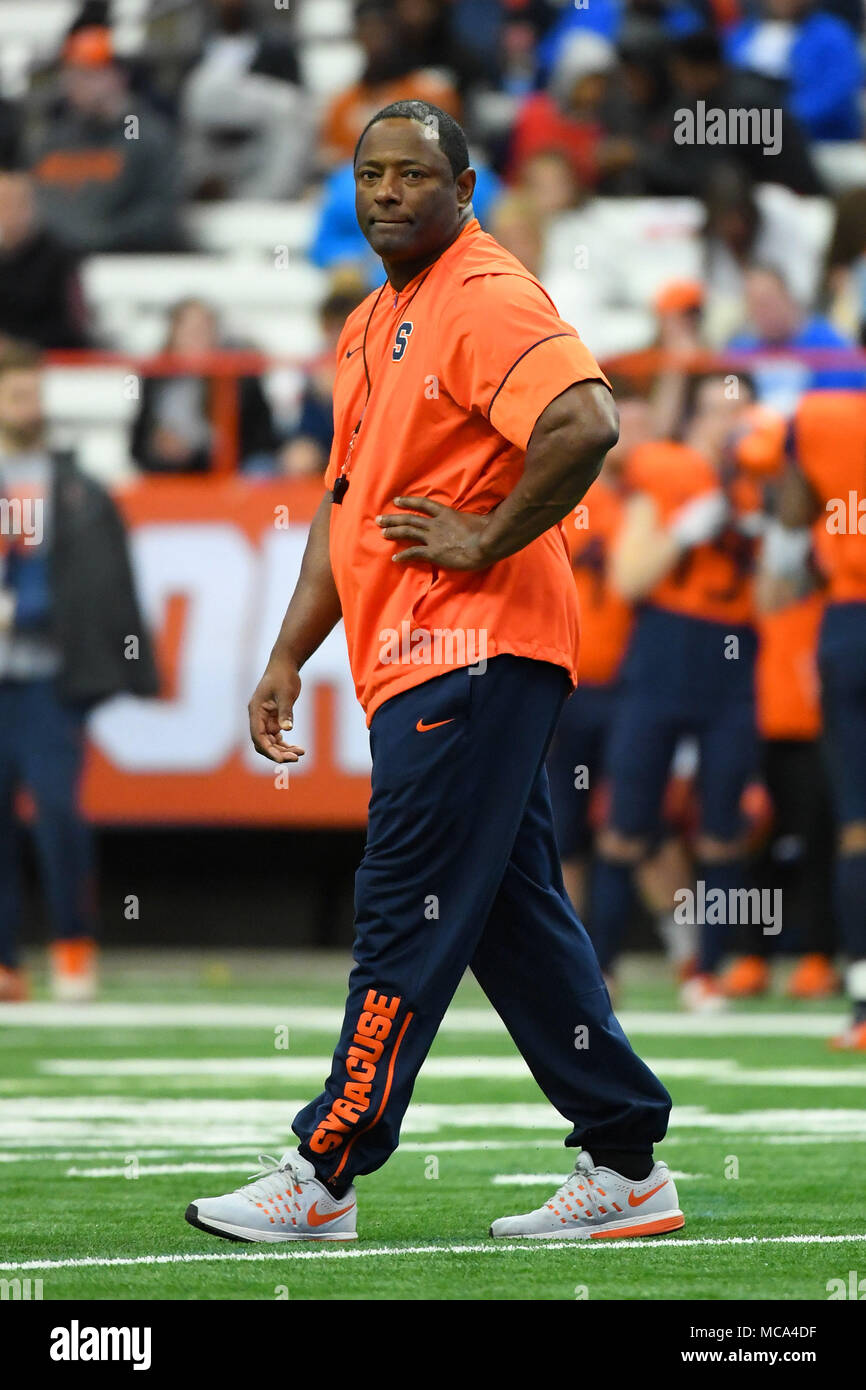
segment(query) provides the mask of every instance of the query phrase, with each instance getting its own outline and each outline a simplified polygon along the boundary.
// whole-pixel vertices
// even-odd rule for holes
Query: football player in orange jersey
[[[675,748],[687,734],[699,741],[701,828],[696,843],[699,887],[693,902],[730,902],[746,877],[744,826],[740,807],[741,795],[758,762],[753,682],[756,641],[753,619],[752,572],[756,538],[762,522],[761,491],[737,466],[734,441],[750,430],[751,387],[747,379],[715,375],[694,379],[682,442],[658,441],[637,448],[629,461],[627,482],[632,492],[621,537],[613,555],[612,581],[624,597],[640,605],[623,672],[624,689],[611,739],[608,761],[611,795],[607,822],[600,836],[592,932],[603,968],[612,969],[630,913],[633,871],[650,853],[657,836],[662,798]],[[713,978],[727,944],[727,915],[706,912],[722,920],[701,920],[698,974],[683,985],[683,1002],[694,1008],[721,1007],[723,1001]]]
[[[828,581],[828,598],[819,640],[819,663],[826,757],[838,831],[835,879],[836,909],[841,936],[849,960],[846,983],[853,1010],[850,1025],[834,1042],[835,1047],[866,1051],[866,395],[860,391],[810,392],[801,399],[793,423],[793,453],[797,464],[789,470],[780,496],[779,521],[767,534],[767,563],[772,572],[783,576],[798,572],[811,545]]]
[[[568,534],[580,611],[581,643],[577,688],[564,706],[547,762],[555,824],[565,886],[579,914],[592,920],[593,841],[603,792],[604,759],[620,692],[620,671],[632,626],[633,608],[609,583],[610,556],[622,526],[628,494],[624,477],[631,452],[653,438],[653,412],[648,399],[626,378],[613,382],[620,418],[620,439],[607,456],[603,471],[568,521]],[[685,851],[679,841],[670,837],[659,854],[639,867],[638,883],[643,901],[658,920],[659,931],[675,964],[681,969],[691,957],[691,934],[677,929],[671,915],[673,886],[683,881]]]

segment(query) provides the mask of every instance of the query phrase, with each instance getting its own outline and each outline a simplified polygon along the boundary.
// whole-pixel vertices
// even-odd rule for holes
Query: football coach
[[[363,233],[382,261],[388,280],[348,317],[338,344],[334,402],[335,432],[324,496],[312,523],[300,575],[266,670],[248,706],[256,750],[276,763],[296,763],[304,749],[287,742],[305,662],[343,618],[354,683],[370,729],[372,782],[366,850],[356,876],[354,958],[344,1022],[324,1091],[294,1117],[298,1146],[237,1192],[192,1203],[186,1219],[212,1233],[240,1240],[353,1239],[356,1232],[355,1178],[378,1169],[395,1149],[417,1075],[465,969],[470,966],[547,1098],[572,1126],[564,1144],[581,1149],[574,1172],[539,1211],[494,1221],[492,1236],[607,1238],[660,1233],[684,1225],[670,1171],[652,1152],[665,1133],[671,1102],[666,1089],[633,1051],[615,1017],[590,941],[563,888],[544,763],[559,713],[578,676],[578,611],[563,521],[580,502],[619,434],[610,387],[595,360],[534,277],[479,226],[471,207],[475,178],[462,129],[445,112],[418,100],[380,109],[361,135],[355,155],[356,211]]]

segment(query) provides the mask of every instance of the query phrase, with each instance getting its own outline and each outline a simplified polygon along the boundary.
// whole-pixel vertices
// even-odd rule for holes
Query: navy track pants
[[[464,972],[470,966],[548,1099],[572,1126],[565,1145],[646,1151],[665,1134],[671,1101],[663,1085],[633,1051],[614,1015],[591,943],[563,888],[544,760],[570,684],[564,671],[550,663],[503,654],[490,659],[483,674],[461,667],[394,696],[379,707],[371,721],[372,785],[366,850],[356,875],[354,960],[342,1032],[324,1090],[292,1122],[303,1154],[338,1195],[355,1176],[379,1169],[395,1148],[417,1075]]]

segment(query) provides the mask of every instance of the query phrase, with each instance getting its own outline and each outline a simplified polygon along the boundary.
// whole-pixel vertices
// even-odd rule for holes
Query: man
[[[792,294],[782,274],[772,267],[752,265],[744,276],[746,327],[729,341],[728,347],[732,352],[754,354],[753,373],[759,397],[763,402],[787,415],[792,414],[802,392],[818,390],[866,390],[866,371],[854,360],[854,346],[825,317],[807,314]],[[819,361],[813,368],[802,360],[802,353],[818,349]],[[820,362],[820,351],[829,351],[829,357],[845,358],[849,349],[851,361]]]
[[[85,308],[79,280],[77,257],[56,236],[40,225],[36,213],[32,178],[23,171],[0,172],[0,333],[11,339],[26,339],[46,349],[71,349],[85,347],[87,338]]]
[[[577,604],[562,521],[585,493],[617,438],[616,409],[596,362],[529,272],[479,227],[470,207],[474,183],[462,130],[445,111],[414,100],[384,107],[361,134],[355,159],[358,218],[389,279],[350,316],[338,343],[334,445],[297,585],[265,673],[249,704],[254,746],[276,764],[295,763],[304,751],[281,738],[292,727],[302,665],[343,616],[355,685],[370,726],[373,767],[367,846],[356,880],[356,940],[344,1024],[325,1090],[293,1120],[301,1146],[246,1188],[189,1206],[186,1219],[203,1230],[238,1240],[354,1239],[356,1222],[354,1177],[377,1170],[394,1150],[416,1077],[466,967],[470,965],[548,1098],[573,1126],[565,1144],[584,1147],[574,1172],[551,1201],[535,1212],[494,1222],[493,1236],[582,1237],[646,1235],[683,1225],[668,1167],[653,1161],[652,1146],[664,1136],[671,1101],[666,1090],[632,1050],[615,1018],[588,938],[566,896],[559,867],[544,759],[562,705],[576,677]]]
[[[415,66],[418,56],[411,46],[390,0],[356,0],[354,39],[362,55],[363,67],[359,80],[335,94],[324,111],[320,133],[319,163],[328,171],[352,158],[358,137],[370,116],[381,103],[394,103],[412,93],[421,93],[428,102],[434,100],[454,115],[459,115],[461,102],[450,74],[427,63],[421,68]]]
[[[837,15],[824,12],[831,6],[816,5],[813,0],[763,0],[756,15],[753,11],[731,29],[726,39],[727,56],[733,65],[780,84],[792,112],[810,141],[860,140],[864,135],[860,96],[865,74],[855,31]]]
[[[62,75],[63,106],[34,140],[29,152],[44,224],[68,247],[82,254],[160,251],[182,249],[184,241],[179,221],[180,183],[174,137],[159,114],[143,106],[131,93],[127,75],[117,58],[109,30],[95,26],[74,31],[64,43]]]
[[[827,578],[827,602],[819,633],[818,655],[826,762],[837,835],[834,875],[836,919],[848,963],[845,986],[853,1008],[850,1024],[832,1043],[836,1048],[866,1052],[866,549],[863,499],[866,488],[866,414],[862,392],[810,392],[801,400],[793,424],[794,465],[786,475],[780,496],[778,523],[768,537],[768,573],[790,581],[806,564],[811,541],[818,566]]]
[[[674,89],[667,108],[636,143],[635,166],[646,193],[664,196],[703,196],[714,170],[721,164],[734,164],[757,183],[781,184],[800,194],[817,195],[824,191],[800,124],[786,107],[779,86],[754,73],[740,71],[726,64],[721,41],[712,31],[698,31],[679,36],[669,46],[669,67]],[[742,139],[736,125],[723,127],[726,143],[717,143],[716,130],[703,125],[716,111],[724,112],[726,124],[732,111],[758,112],[749,125],[764,121],[761,131],[769,140]]]
[[[52,926],[51,972],[54,995],[65,1000],[91,998],[96,986],[94,872],[91,840],[78,803],[86,713],[101,699],[125,690],[144,695],[156,693],[157,682],[149,644],[135,598],[121,519],[107,494],[67,459],[52,453],[46,444],[38,353],[15,344],[0,354],[0,999],[17,1000],[27,993],[17,962],[16,938],[19,909],[14,803],[17,789],[27,788],[35,805],[34,831]]]
[[[631,911],[633,874],[651,852],[659,827],[663,795],[677,744],[686,736],[698,738],[700,757],[701,830],[695,846],[701,881],[726,895],[745,880],[745,831],[740,806],[742,793],[757,764],[753,679],[756,648],[751,573],[761,494],[731,468],[730,439],[744,424],[751,393],[742,379],[738,398],[730,398],[727,377],[712,375],[695,381],[683,442],[655,441],[639,447],[630,457],[627,479],[632,495],[612,558],[611,578],[623,597],[641,605],[623,668],[623,689],[607,753],[610,811],[599,839],[591,931],[605,974],[612,973]],[[718,1008],[722,1001],[713,977],[727,946],[725,924],[701,923],[698,972],[681,987],[684,1005],[699,1010]]]
[[[633,621],[633,609],[611,584],[611,562],[628,504],[627,480],[629,457],[654,437],[651,405],[626,378],[616,384],[620,430],[618,443],[607,453],[604,468],[567,524],[581,623],[580,657],[577,688],[566,702],[547,759],[553,813],[565,887],[579,916],[592,925],[597,813],[605,798],[604,770],[606,755],[621,692],[621,672]],[[691,933],[678,929],[672,914],[673,894],[686,872],[685,850],[666,824],[658,854],[640,866],[637,877],[642,899],[655,917],[657,929],[678,972],[688,970],[692,958]],[[605,980],[615,1000],[612,976]]]
[[[214,0],[206,20],[209,31],[203,37],[201,58],[185,79],[181,101],[181,122],[184,134],[184,168],[186,184],[192,197],[261,199],[296,198],[302,194],[310,166],[313,140],[313,124],[294,48],[280,36],[260,27],[258,15],[248,0]]]

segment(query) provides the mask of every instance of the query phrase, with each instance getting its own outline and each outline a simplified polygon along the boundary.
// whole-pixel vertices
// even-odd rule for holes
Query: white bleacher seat
[[[283,269],[251,259],[233,261],[229,269],[223,257],[200,255],[117,255],[92,257],[84,268],[85,291],[89,300],[98,306],[107,302],[146,306],[168,306],[187,296],[200,296],[222,309],[235,305],[258,305],[286,309],[308,308],[317,304],[324,293],[326,278],[319,269],[299,259],[292,261]]]
[[[549,289],[563,317],[574,324],[596,353],[604,355],[634,350],[648,345],[654,331],[651,309],[655,295],[669,280],[702,277],[702,247],[699,233],[704,215],[700,203],[693,199],[627,198],[596,198],[577,212],[561,214],[552,224],[546,241],[541,280]],[[597,343],[586,328],[588,324],[594,325]]]
[[[56,54],[64,34],[74,18],[78,7],[74,0],[9,0],[0,0],[0,90],[8,98],[14,100],[24,95],[28,87],[30,70],[36,64],[47,60]]]
[[[12,40],[27,44],[32,49],[41,53],[53,51],[73,21],[80,7],[76,0],[4,0],[0,5],[0,44]]]
[[[359,80],[363,66],[363,58],[359,46],[353,41],[318,40],[303,45],[298,54],[304,88],[321,101],[325,101]]]
[[[349,38],[353,31],[353,7],[352,0],[296,0],[295,37],[298,43],[302,44],[315,40]]]
[[[120,426],[95,424],[83,425],[66,425],[62,422],[51,429],[51,442],[54,447],[71,450],[84,471],[109,487],[118,486],[133,479],[138,472],[129,452],[129,429]]]
[[[832,195],[842,193],[849,189],[866,186],[866,144],[858,141],[844,142],[817,142],[812,145],[811,151],[819,173],[826,183]]]
[[[131,393],[128,379],[133,369],[122,366],[100,366],[96,367],[50,367],[46,369],[44,381],[46,409],[49,419],[65,422],[96,421],[102,424],[128,423],[135,415],[138,403]]]
[[[308,359],[321,349],[321,334],[316,315],[296,313],[277,313],[259,310],[238,311],[226,316],[225,327],[229,339],[251,344],[261,352],[303,360]]]
[[[96,256],[87,263],[83,274],[85,295],[94,312],[99,330],[115,345],[131,351],[155,351],[160,345],[165,327],[154,333],[154,323],[164,322],[169,309],[179,300],[189,296],[201,297],[217,309],[225,336],[247,336],[251,314],[265,323],[278,316],[302,322],[301,337],[308,340],[310,331],[302,326],[312,321],[327,284],[325,273],[299,259],[281,270],[261,259],[233,258],[228,265],[223,256]],[[252,337],[257,346],[266,347],[257,334]]]
[[[312,241],[318,215],[318,207],[313,201],[271,202],[237,200],[224,202],[192,205],[186,213],[186,225],[196,245],[203,251],[233,255],[258,254],[272,258],[276,247],[285,245],[291,254],[303,254]]]
[[[54,446],[72,450],[85,471],[108,485],[119,484],[134,474],[134,468],[129,452],[131,426],[137,410],[137,401],[127,386],[133,368],[122,366],[99,366],[95,367],[50,367],[46,369],[44,382],[46,413],[51,423],[51,441]]]

